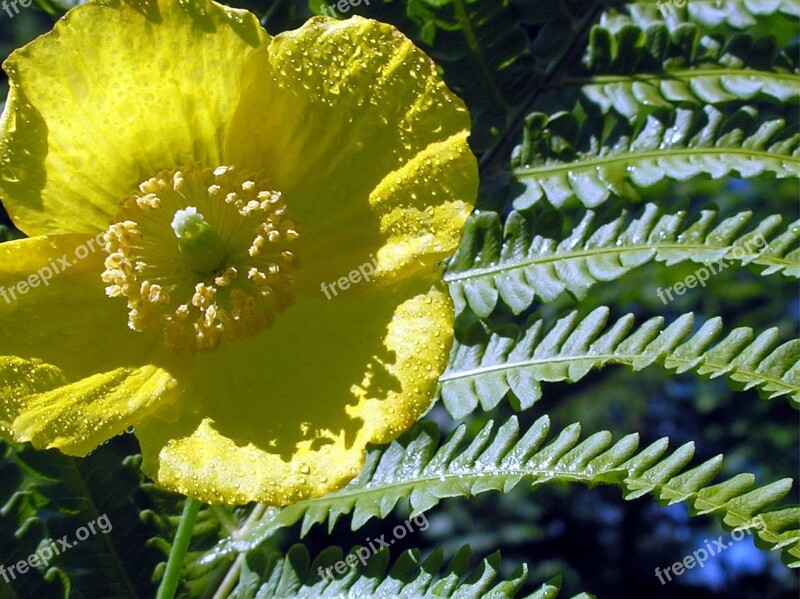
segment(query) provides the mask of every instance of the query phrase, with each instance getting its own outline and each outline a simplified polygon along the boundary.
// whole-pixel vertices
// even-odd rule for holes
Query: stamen
[[[222,342],[251,336],[274,322],[276,315],[293,303],[292,283],[297,264],[295,253],[288,248],[298,236],[299,227],[289,217],[280,193],[266,189],[261,176],[239,171],[231,166],[208,168],[192,166],[165,172],[143,182],[124,206],[117,220],[105,233],[106,269],[102,276],[108,297],[126,297],[129,311],[128,325],[134,330],[141,331],[151,327],[162,327],[165,346],[196,351],[213,350]]]

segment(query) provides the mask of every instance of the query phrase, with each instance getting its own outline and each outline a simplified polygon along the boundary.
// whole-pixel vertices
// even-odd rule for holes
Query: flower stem
[[[181,577],[183,563],[191,540],[195,521],[201,505],[198,500],[187,497],[185,503],[174,541],[172,545],[165,572],[155,599],[174,599]]]

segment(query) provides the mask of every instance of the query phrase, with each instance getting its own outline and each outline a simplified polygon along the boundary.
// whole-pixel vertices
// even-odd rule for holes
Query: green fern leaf
[[[784,73],[771,73],[745,69],[726,68],[722,69],[698,69],[676,70],[659,75],[633,75],[629,76],[613,75],[569,79],[569,83],[582,86],[581,93],[604,114],[613,109],[622,116],[634,119],[639,116],[640,105],[671,109],[671,102],[700,106],[704,103],[716,105],[726,102],[760,99],[764,98],[787,103],[796,102],[800,96],[800,76]]]
[[[581,320],[575,311],[557,321],[545,335],[543,320],[533,315],[521,332],[512,324],[492,330],[488,324],[476,320],[454,347],[450,365],[441,379],[441,394],[447,409],[455,418],[461,418],[475,410],[479,404],[485,410],[493,409],[511,390],[512,405],[518,410],[530,408],[541,396],[541,381],[578,381],[594,368],[600,368],[608,364],[624,364],[637,371],[656,363],[679,373],[692,371],[711,378],[722,376],[744,388],[756,387],[767,398],[789,395],[794,407],[800,407],[800,340],[795,339],[780,345],[778,329],[768,329],[754,339],[752,329],[740,326],[714,344],[722,329],[721,318],[707,320],[696,332],[692,333],[694,317],[691,313],[682,315],[666,328],[662,317],[651,318],[634,330],[634,317],[629,314],[606,327],[610,309],[601,306]]]
[[[724,105],[731,102],[760,101],[796,104],[800,96],[800,76],[796,62],[790,54],[744,34],[730,35],[723,43],[715,36],[701,36],[698,27],[686,23],[679,36],[671,36],[665,24],[655,24],[645,30],[628,24],[615,32],[598,27],[593,30],[591,43],[584,67],[563,81],[560,86],[579,89],[587,111],[606,114],[612,109],[620,116],[633,120],[648,110],[661,109],[672,110],[678,106],[702,106],[709,103],[721,110]]]
[[[732,0],[729,5],[727,1],[723,3],[707,0],[701,0],[695,5],[688,5],[688,12],[690,18],[709,27],[715,27],[721,24],[725,24],[738,29],[742,29],[756,25],[758,21],[749,17],[761,17],[774,14],[780,14],[795,19],[800,18],[800,6],[791,0]]]
[[[0,552],[6,565],[9,586],[25,597],[81,596],[95,594],[108,597],[133,598],[153,594],[149,571],[156,565],[156,556],[142,551],[151,532],[139,520],[140,506],[134,502],[133,496],[139,485],[139,474],[133,463],[125,457],[130,448],[125,437],[113,440],[83,459],[77,459],[52,451],[37,451],[28,446],[2,443],[3,459],[0,463],[0,498],[2,519],[0,529]],[[11,578],[7,567],[27,559],[39,550],[40,562],[25,573]],[[59,551],[47,564],[40,559],[55,551],[44,551],[47,544]]]
[[[558,10],[552,10],[547,0],[528,0],[523,3],[506,0],[408,0],[407,15],[419,30],[416,40],[442,68],[448,85],[466,101],[473,119],[471,146],[478,153],[497,148],[509,126],[514,127],[540,86],[551,76],[566,54],[572,50],[599,15],[599,4],[591,0],[576,0],[560,4]]]
[[[480,92],[468,94],[473,98],[484,98],[486,105],[494,104],[499,107],[508,107],[520,99],[509,96],[514,89],[517,94],[530,87],[533,63],[529,48],[530,42],[527,34],[521,26],[520,17],[502,1],[484,3],[476,0],[453,0],[446,2],[431,0],[410,0],[407,11],[411,18],[427,26],[424,35],[428,44],[432,45],[434,55],[446,49],[445,63],[460,63],[462,72],[479,75],[479,81],[462,82],[471,89],[477,86],[481,88]]]
[[[496,582],[501,562],[499,551],[483,559],[475,569],[470,569],[471,549],[464,545],[443,570],[443,549],[436,550],[424,560],[418,550],[405,551],[390,565],[388,549],[374,553],[362,551],[362,561],[355,547],[346,557],[338,547],[331,547],[321,552],[313,562],[304,545],[295,545],[284,555],[274,553],[264,567],[247,564],[239,586],[230,597],[234,599],[326,598],[337,599],[344,597],[383,597],[446,598],[469,597],[514,598],[527,578],[527,569],[524,565],[516,570],[509,579]],[[529,598],[557,597],[560,590],[560,580],[554,579],[541,586]],[[344,574],[338,574],[333,568],[337,562],[348,564]],[[266,581],[256,590],[252,589],[251,572],[254,578]]]
[[[536,216],[515,211],[510,214],[503,228],[497,213],[485,212],[469,218],[462,244],[449,263],[445,277],[459,312],[467,305],[481,318],[488,317],[501,299],[516,315],[528,308],[537,296],[544,302],[552,301],[566,290],[581,300],[594,284],[617,279],[631,270],[655,260],[670,265],[685,261],[709,265],[716,271],[731,261],[763,266],[762,275],[779,273],[796,278],[800,277],[800,221],[794,222],[768,242],[778,230],[781,220],[778,214],[763,219],[754,229],[742,232],[752,216],[751,212],[739,213],[715,225],[717,214],[714,210],[703,210],[696,221],[688,226],[685,211],[661,216],[655,204],[647,204],[638,218],[628,220],[626,212],[612,222],[596,227],[594,213],[590,210],[569,235],[560,241],[532,233],[536,223]]]
[[[627,435],[615,443],[608,432],[597,433],[580,442],[580,424],[570,425],[548,443],[549,419],[543,416],[520,438],[517,419],[512,417],[495,431],[493,421],[486,425],[464,448],[467,427],[461,424],[441,446],[438,428],[432,423],[423,423],[389,446],[371,449],[363,472],[345,488],[320,498],[304,501],[276,512],[255,526],[238,540],[224,540],[206,559],[210,562],[230,553],[251,551],[278,529],[302,521],[302,535],[314,525],[328,520],[329,530],[343,514],[352,512],[351,527],[356,530],[372,517],[385,517],[401,499],[407,498],[414,514],[424,512],[448,497],[469,497],[491,490],[507,493],[522,482],[532,487],[553,482],[576,482],[590,485],[609,484],[621,487],[627,500],[647,494],[655,496],[662,505],[686,502],[692,515],[713,514],[728,528],[748,525],[757,517],[763,518],[764,525],[759,529],[757,545],[782,550],[784,561],[793,566],[800,565],[800,507],[785,506],[766,511],[789,492],[792,480],[786,479],[753,489],[754,476],[746,474],[709,486],[722,467],[719,456],[689,470],[685,469],[695,453],[691,442],[667,455],[668,441],[664,438],[642,450],[638,450],[638,434]]]
[[[514,208],[527,209],[543,199],[558,208],[575,199],[590,208],[600,205],[613,195],[630,200],[639,200],[637,188],[650,186],[665,178],[682,181],[705,173],[715,179],[736,173],[744,179],[771,172],[776,178],[797,177],[800,173],[800,135],[795,118],[790,125],[785,119],[760,115],[754,106],[745,106],[728,115],[708,104],[702,110],[681,108],[672,113],[647,115],[641,127],[631,125],[626,119],[584,119],[582,123],[571,113],[559,113],[550,117],[536,113],[527,118],[523,141],[514,156],[514,175],[526,188],[514,201]]]
[[[675,26],[689,20],[710,29],[725,25],[732,28],[741,30],[750,28],[758,24],[759,20],[772,15],[782,15],[791,19],[800,18],[800,6],[793,0],[726,0],[722,2],[715,0],[689,0],[684,8],[677,8],[673,11],[667,9],[668,21]],[[644,25],[663,18],[655,2],[647,0],[633,3],[626,6],[634,22]]]

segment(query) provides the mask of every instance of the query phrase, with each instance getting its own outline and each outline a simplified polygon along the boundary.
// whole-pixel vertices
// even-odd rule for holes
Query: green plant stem
[[[183,564],[192,536],[195,521],[201,505],[198,500],[187,497],[185,503],[174,541],[172,545],[165,572],[155,599],[173,599],[179,585]]]

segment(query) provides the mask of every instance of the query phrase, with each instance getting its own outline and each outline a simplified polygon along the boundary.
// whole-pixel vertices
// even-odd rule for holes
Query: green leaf
[[[367,547],[354,548],[345,557],[339,547],[330,547],[321,552],[313,562],[305,546],[295,545],[284,555],[275,552],[264,566],[247,563],[243,580],[230,599],[326,598],[337,599],[344,597],[378,597],[451,598],[466,597],[515,598],[527,577],[527,567],[518,568],[507,580],[497,581],[501,562],[499,551],[485,558],[474,569],[470,568],[471,549],[464,545],[443,570],[443,550],[438,549],[423,560],[419,550],[405,551],[390,565],[388,548],[374,553]],[[530,597],[557,597],[560,589],[560,580],[554,579],[541,586]],[[266,581],[254,592],[251,581],[255,578]],[[344,574],[337,573],[333,566],[340,562],[339,570],[345,570]]]
[[[544,199],[557,208],[575,199],[591,209],[613,196],[635,201],[639,199],[637,188],[648,187],[664,179],[682,181],[701,175],[716,179],[736,173],[745,179],[768,173],[778,178],[800,176],[800,135],[794,115],[788,119],[761,114],[754,106],[744,106],[729,115],[709,104],[700,109],[678,108],[674,112],[647,114],[641,126],[629,123],[627,118],[586,118],[581,122],[574,116],[561,113],[545,118],[540,115],[529,116],[522,144],[516,151],[513,174],[525,188],[513,202],[516,209],[528,208]]]
[[[493,106],[505,110],[519,99],[514,97],[530,88],[535,72],[529,47],[530,43],[528,34],[521,25],[520,15],[503,0],[489,0],[485,2],[476,0],[410,0],[408,4],[408,15],[416,22],[427,27],[423,41],[432,48],[432,56],[441,60],[446,70],[450,70],[458,83],[469,90],[468,96],[483,107]]]
[[[560,319],[547,331],[541,317],[532,316],[522,330],[507,325],[494,330],[488,323],[473,322],[464,338],[456,341],[449,367],[441,378],[441,394],[447,409],[456,418],[464,417],[479,405],[485,410],[493,409],[509,391],[513,392],[512,405],[517,409],[527,409],[542,396],[542,381],[578,381],[591,370],[611,364],[626,365],[637,371],[654,363],[680,373],[693,371],[709,378],[724,376],[732,383],[744,388],[756,387],[767,399],[789,394],[793,406],[800,408],[800,340],[795,339],[779,345],[779,334],[776,328],[766,330],[754,339],[752,328],[738,327],[716,342],[722,328],[721,318],[711,318],[693,333],[694,314],[684,314],[665,328],[663,317],[653,317],[634,329],[634,317],[629,314],[607,327],[609,308],[600,307],[581,319],[575,311]]]
[[[693,443],[687,444],[667,455],[668,440],[662,439],[642,450],[638,450],[638,434],[628,435],[614,443],[610,432],[600,432],[580,442],[580,424],[570,425],[547,444],[550,423],[547,417],[539,418],[521,438],[517,420],[514,416],[496,429],[491,421],[467,444],[465,425],[459,426],[441,446],[438,429],[433,423],[422,423],[388,447],[370,449],[365,467],[358,477],[343,489],[320,498],[304,501],[276,512],[256,525],[238,540],[225,539],[205,559],[210,563],[229,553],[251,551],[281,528],[302,520],[303,535],[315,524],[328,520],[329,531],[344,513],[352,512],[352,529],[357,529],[372,517],[384,517],[401,499],[408,498],[413,515],[424,512],[448,497],[469,497],[491,490],[506,493],[519,484],[535,487],[556,482],[575,482],[589,485],[610,484],[619,487],[629,500],[649,493],[663,505],[686,502],[691,515],[715,514],[729,530],[763,516],[764,524],[757,533],[760,547],[781,550],[785,563],[795,566],[800,565],[800,507],[794,506],[772,507],[790,491],[791,480],[787,479],[753,489],[754,477],[746,474],[709,486],[722,467],[719,456],[686,471],[694,453]]]
[[[718,222],[716,210],[704,210],[689,223],[685,211],[662,215],[654,204],[646,204],[638,218],[629,219],[626,211],[611,222],[597,226],[594,212],[588,211],[578,225],[563,240],[535,234],[538,216],[516,211],[512,212],[502,227],[497,213],[485,212],[469,218],[461,245],[449,263],[445,277],[459,312],[467,305],[481,318],[489,317],[500,299],[516,315],[528,308],[537,297],[544,302],[553,301],[565,290],[581,300],[595,283],[615,280],[634,269],[654,261],[671,265],[688,261],[708,265],[701,276],[706,280],[721,268],[719,261],[726,265],[734,262],[763,266],[762,275],[779,273],[792,278],[800,278],[800,221],[796,221],[780,231],[781,216],[773,215],[763,219],[754,227],[745,229],[752,217],[752,212],[742,212]]]
[[[688,0],[683,8],[677,8],[673,11],[667,10],[667,14],[675,19],[673,26],[686,20],[699,23],[708,28],[716,28],[723,24],[735,29],[746,29],[754,26],[766,16],[779,15],[795,19],[800,18],[800,8],[795,0],[727,0],[720,2],[713,0]],[[645,24],[650,23],[661,18],[662,14],[658,9],[655,2],[644,0],[629,4],[627,7],[634,22]]]
[[[3,460],[0,464],[2,526],[0,530],[0,549],[6,566],[27,559],[36,552],[46,558],[48,545],[58,551],[49,564],[41,563],[7,582],[24,597],[56,596],[69,597],[93,595],[124,598],[153,595],[150,572],[157,562],[157,554],[143,550],[152,531],[138,519],[142,506],[133,501],[140,479],[136,462],[124,457],[127,439],[116,439],[82,460],[51,451],[35,451],[30,446],[2,444]],[[58,539],[64,539],[70,546],[66,547]]]
[[[678,106],[701,106],[712,103],[719,109],[732,102],[757,101],[797,104],[800,93],[800,76],[795,52],[764,43],[764,39],[743,33],[703,35],[702,27],[694,23],[684,23],[672,31],[665,22],[647,21],[638,25],[620,18],[613,18],[593,30],[590,46],[582,66],[559,84],[564,88],[580,93],[587,111],[606,114],[611,110],[630,120],[658,109],[671,111]]]

